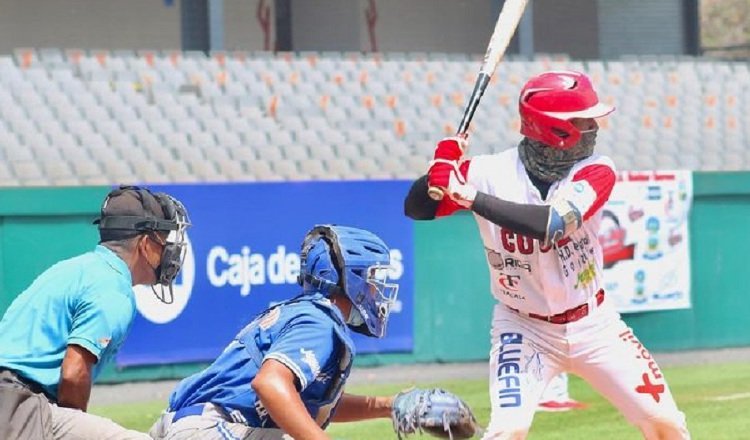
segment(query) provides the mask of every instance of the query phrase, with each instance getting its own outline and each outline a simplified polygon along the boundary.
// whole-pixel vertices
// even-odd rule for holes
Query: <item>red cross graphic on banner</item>
[[[654,384],[650,382],[650,379],[647,373],[643,373],[642,377],[645,385],[639,385],[634,389],[639,393],[646,394],[650,394],[658,404],[660,400],[660,394],[664,392],[665,388],[664,384]]]

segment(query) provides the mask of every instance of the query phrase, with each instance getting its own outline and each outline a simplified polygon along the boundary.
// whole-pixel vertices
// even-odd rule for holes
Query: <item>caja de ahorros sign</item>
[[[253,316],[270,305],[297,295],[301,291],[296,281],[299,270],[299,247],[306,232],[316,224],[330,223],[360,227],[378,234],[390,246],[392,266],[389,276],[400,285],[398,302],[391,316],[386,337],[382,339],[354,336],[359,353],[411,351],[413,342],[413,257],[412,222],[402,214],[402,200],[410,182],[398,181],[264,183],[154,186],[149,188],[173,195],[186,205],[193,225],[188,231],[188,247],[183,267],[174,284],[173,304],[162,304],[147,285],[135,287],[138,314],[131,331],[117,358],[119,366],[202,361],[210,361]]]

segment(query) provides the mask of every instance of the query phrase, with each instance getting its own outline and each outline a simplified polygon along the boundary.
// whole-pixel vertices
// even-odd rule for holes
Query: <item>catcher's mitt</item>
[[[399,439],[405,434],[426,432],[436,437],[455,439],[468,439],[474,436],[480,429],[470,408],[457,396],[442,389],[435,388],[433,389],[412,389],[403,391],[396,395],[393,402],[392,415],[393,425]]]

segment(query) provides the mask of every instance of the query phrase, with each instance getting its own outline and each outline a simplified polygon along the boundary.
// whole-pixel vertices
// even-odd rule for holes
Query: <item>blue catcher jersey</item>
[[[310,415],[322,428],[327,425],[343,391],[343,386],[349,374],[354,354],[354,347],[343,317],[338,309],[320,294],[302,296],[277,305],[262,313],[243,329],[208,368],[180,382],[170,397],[170,410],[175,411],[188,406],[210,402],[221,407],[234,421],[253,427],[278,428],[250,385],[264,360],[271,359],[281,362],[291,370],[298,379],[300,396]]]

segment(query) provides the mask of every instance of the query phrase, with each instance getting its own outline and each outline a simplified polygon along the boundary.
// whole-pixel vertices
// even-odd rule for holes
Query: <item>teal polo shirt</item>
[[[98,360],[93,369],[93,379],[97,377],[105,363],[114,357],[127,335],[135,317],[136,307],[130,272],[125,262],[106,247],[98,245],[94,251],[57,263],[38,276],[30,286],[13,301],[0,322],[0,367],[12,370],[25,378],[42,386],[48,395],[56,400],[61,374],[61,366],[67,346],[71,344],[81,346],[94,355]]]

